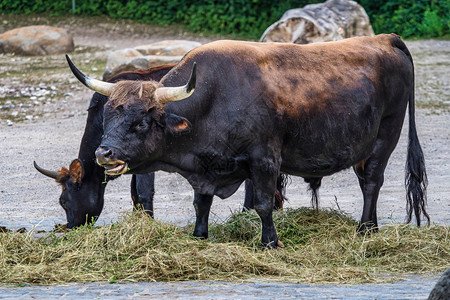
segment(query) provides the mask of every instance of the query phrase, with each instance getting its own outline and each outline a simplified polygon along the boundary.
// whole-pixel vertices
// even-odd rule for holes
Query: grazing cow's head
[[[68,169],[64,167],[57,171],[51,171],[41,168],[34,162],[35,168],[41,173],[56,180],[62,187],[62,192],[60,196],[59,201],[66,213],[68,223],[67,224],[67,228],[73,228],[94,221],[101,213],[103,206],[103,195],[104,189],[97,187],[93,182],[86,180],[82,163],[79,159],[75,159],[70,165]]]
[[[115,83],[109,83],[89,78],[78,70],[67,57],[71,69],[74,74],[84,85],[97,92],[110,97],[104,108],[104,135],[101,143],[96,152],[97,162],[106,169],[105,174],[110,175],[119,175],[131,170],[135,172],[145,171],[144,163],[150,160],[154,160],[162,154],[166,136],[180,134],[190,130],[191,125],[188,120],[180,116],[165,112],[165,103],[181,100],[190,96],[194,91],[196,76],[194,63],[191,75],[186,85],[177,87],[164,87],[156,81],[122,81]]]

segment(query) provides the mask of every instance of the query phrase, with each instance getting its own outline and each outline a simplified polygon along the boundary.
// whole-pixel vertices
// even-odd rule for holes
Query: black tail
[[[314,209],[318,210],[319,206],[319,202],[318,189],[320,188],[322,179],[321,177],[319,178],[304,178],[304,181],[309,184],[308,190],[311,192],[311,204]]]
[[[415,120],[415,112],[414,95],[412,95],[409,100],[409,127],[407,156],[406,167],[405,185],[407,193],[407,222],[409,223],[412,218],[412,213],[414,209],[417,225],[420,226],[421,220],[421,212],[426,218],[429,226],[430,222],[430,218],[426,211],[426,190],[428,182],[426,172],[423,152],[417,136]]]

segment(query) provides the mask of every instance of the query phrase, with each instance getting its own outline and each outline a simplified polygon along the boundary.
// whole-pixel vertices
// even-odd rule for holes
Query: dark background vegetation
[[[141,22],[161,25],[172,24],[180,24],[195,32],[229,34],[251,38],[258,39],[268,26],[279,19],[284,12],[291,8],[298,8],[313,3],[324,2],[319,0],[223,0],[157,0],[153,1],[137,0],[76,0],[75,14],[88,16],[97,15],[105,15],[117,19],[130,19]],[[450,34],[450,0],[362,0],[356,1],[364,7],[370,18],[375,33],[389,33],[394,32],[405,38],[418,38],[441,37],[447,38]],[[72,12],[72,0],[0,0],[0,12],[4,14],[30,14],[45,13],[55,15],[64,15]]]

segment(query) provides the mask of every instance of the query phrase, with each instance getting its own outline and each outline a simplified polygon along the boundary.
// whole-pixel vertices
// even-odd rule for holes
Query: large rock
[[[14,53],[17,55],[30,55],[30,56],[55,54],[72,52],[74,49],[73,37],[64,29],[47,26],[28,26],[26,27],[17,28],[0,34],[0,53]]]
[[[103,80],[107,80],[119,73],[125,71],[130,71],[143,68],[150,68],[156,66],[168,64],[175,64],[182,59],[183,55],[194,48],[200,46],[201,44],[197,42],[182,40],[167,40],[146,45],[138,46],[134,48],[128,48],[112,52],[108,56],[105,70],[103,76]]]
[[[428,298],[428,300],[445,300],[450,299],[450,268],[448,268],[443,274],[440,278],[431,292]]]
[[[334,41],[355,36],[370,36],[374,35],[369,19],[363,7],[353,1],[345,0],[329,0],[324,3],[314,4],[308,5],[303,8],[292,9],[285,12],[280,20],[268,27],[259,41],[266,42],[289,42],[301,44],[305,44],[319,42]]]

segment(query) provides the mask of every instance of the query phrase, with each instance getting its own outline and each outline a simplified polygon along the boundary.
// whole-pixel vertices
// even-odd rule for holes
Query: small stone
[[[14,124],[11,120],[7,120],[7,126],[12,126]]]

